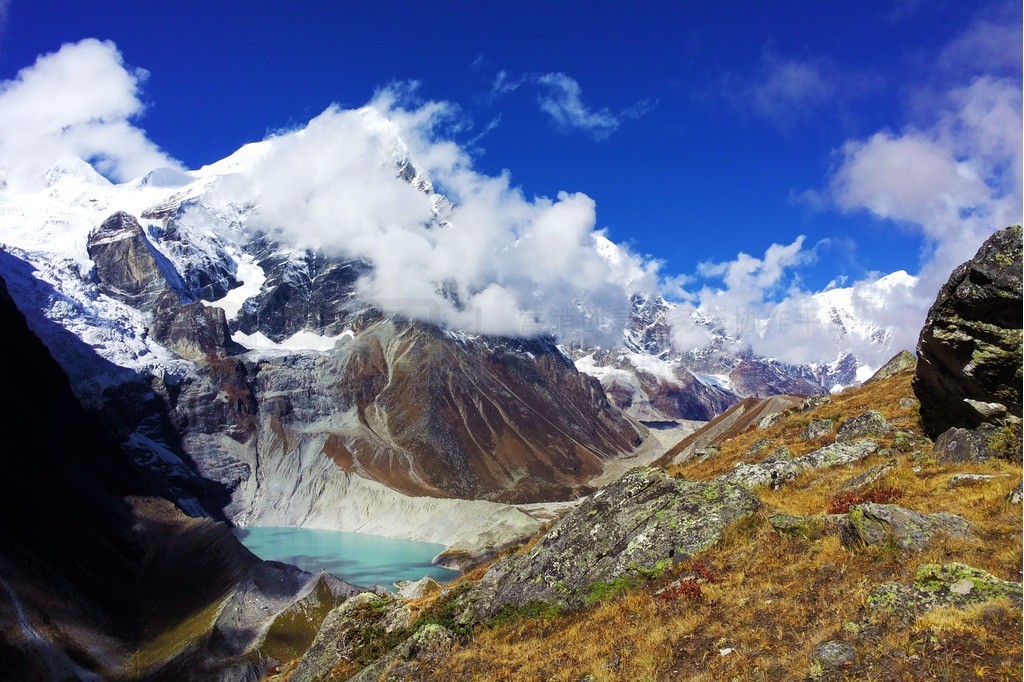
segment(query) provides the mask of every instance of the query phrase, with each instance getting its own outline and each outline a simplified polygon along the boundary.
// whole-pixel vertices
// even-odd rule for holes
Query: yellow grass
[[[432,672],[438,679],[481,680],[577,680],[588,674],[595,680],[727,679],[758,680],[801,679],[817,672],[811,665],[813,650],[827,640],[855,637],[863,620],[866,598],[881,582],[911,580],[920,564],[960,561],[1013,581],[1022,579],[1021,507],[1007,504],[1003,497],[1019,481],[1020,465],[1001,461],[941,467],[935,464],[927,444],[913,452],[875,456],[851,466],[806,473],[778,491],[759,490],[763,510],[730,529],[720,544],[700,557],[718,577],[703,586],[703,602],[658,600],[653,594],[684,567],[650,584],[581,612],[553,618],[523,620],[506,626],[483,629]],[[893,624],[876,646],[860,654],[876,679],[931,678],[998,679],[1021,674],[1021,613],[1003,604],[999,609],[939,610],[908,626]],[[776,510],[802,515],[825,512],[829,500],[846,480],[893,457],[898,464],[882,483],[903,493],[899,504],[923,512],[947,511],[964,516],[975,526],[976,538],[939,540],[917,554],[876,547],[850,552],[835,535],[813,540],[780,537],[771,528],[767,517]],[[745,458],[749,446],[758,438],[771,437],[799,455],[823,444],[804,443],[798,436],[810,418],[846,419],[876,408],[898,429],[922,433],[917,410],[899,408],[899,399],[911,395],[908,373],[840,395],[831,403],[806,414],[791,414],[768,430],[744,433],[721,446],[721,459],[672,468],[672,474],[705,479],[723,473]],[[948,489],[949,477],[958,472],[1009,474],[974,486]],[[880,444],[890,448],[891,437]]]

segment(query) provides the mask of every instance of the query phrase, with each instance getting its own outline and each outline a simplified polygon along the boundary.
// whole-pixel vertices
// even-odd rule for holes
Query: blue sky
[[[958,226],[929,226],[911,192],[882,201],[868,186],[871,166],[841,191],[836,183],[857,159],[843,151],[883,133],[900,142],[917,130],[956,160],[988,159],[993,152],[949,141],[963,121],[959,90],[986,78],[1008,86],[1012,103],[1020,110],[1020,4],[923,2],[652,3],[647,7],[617,3],[375,3],[249,2],[101,3],[10,0],[5,3],[0,78],[7,79],[64,43],[92,37],[115,42],[126,64],[149,71],[143,94],[148,109],[135,122],[166,152],[191,168],[213,161],[275,130],[302,125],[332,103],[359,107],[389,82],[420,81],[418,96],[458,104],[465,127],[455,135],[473,150],[477,169],[492,175],[506,168],[527,193],[553,196],[560,190],[584,192],[596,201],[598,223],[615,239],[664,261],[662,274],[697,273],[703,261],[727,262],[744,252],[760,257],[772,243],[789,244],[802,234],[805,257],[789,270],[785,284],[818,291],[838,276],[850,282],[901,268],[917,274],[937,242],[953,249]],[[1012,158],[987,163],[989,186],[1005,182],[1020,152],[1003,150]],[[991,195],[1019,205],[1020,187],[1002,188]],[[980,214],[985,198],[959,210]]]

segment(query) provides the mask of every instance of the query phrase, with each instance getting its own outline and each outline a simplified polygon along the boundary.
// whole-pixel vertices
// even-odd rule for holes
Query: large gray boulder
[[[848,442],[838,442],[818,449],[800,457],[795,460],[796,464],[803,469],[819,469],[845,465],[865,459],[878,449],[878,443],[870,438]]]
[[[837,430],[836,442],[846,442],[871,437],[876,438],[890,435],[893,431],[891,426],[880,412],[876,410],[869,410],[843,422]]]
[[[971,534],[971,527],[968,521],[958,516],[943,512],[925,515],[896,505],[869,503],[852,508],[848,515],[842,531],[842,541],[845,547],[852,548],[889,543],[906,550],[918,551],[924,548],[936,535],[943,534],[956,537],[963,537]]]
[[[656,469],[640,468],[629,472],[615,482],[591,496],[544,536],[529,554],[512,558],[491,570],[499,573],[491,613],[507,605],[517,607],[540,601],[574,607],[587,603],[609,586],[652,575],[718,542],[726,528],[760,508],[758,499],[740,486],[722,480],[702,481],[675,480]]]
[[[934,439],[951,427],[975,428],[983,423],[1004,424],[1008,418],[1020,418],[1022,413],[1022,229],[1018,225],[1003,229],[988,239],[973,258],[956,269],[939,293],[920,335],[917,350],[919,360],[913,386],[921,405],[921,417],[928,435]]]

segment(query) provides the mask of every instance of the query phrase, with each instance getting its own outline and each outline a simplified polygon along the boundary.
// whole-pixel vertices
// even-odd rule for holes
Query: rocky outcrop
[[[95,415],[85,411],[72,394],[66,377],[28,327],[0,281],[0,349],[34,379],[16,383],[11,374],[0,376],[0,422],[9,445],[0,452],[0,468],[10,485],[0,500],[4,523],[0,529],[0,621],[12,626],[0,628],[1,677],[13,679],[166,677],[176,679],[244,678],[261,675],[264,663],[286,648],[274,623],[287,612],[301,611],[305,631],[288,630],[288,641],[300,647],[313,638],[320,617],[355,589],[332,577],[311,575],[293,567],[259,560],[236,541],[226,524],[184,515],[173,503],[151,496],[149,486]]]
[[[200,302],[180,304],[175,296],[162,295],[155,305],[154,320],[150,327],[150,332],[154,339],[180,356],[188,360],[199,361],[222,357],[230,351],[237,352],[244,350],[231,340],[230,332],[224,311],[217,307],[207,306]]]
[[[973,429],[951,428],[942,433],[935,441],[933,450],[937,461],[941,463],[980,462],[993,458],[1012,459],[1016,456],[1019,460],[1018,444],[1020,430],[1018,425],[1008,425],[999,427],[988,424],[984,424]]]
[[[549,531],[527,555],[512,557],[491,569],[497,574],[494,600],[489,604],[492,613],[506,605],[520,606],[539,601],[576,606],[588,603],[617,581],[626,581],[652,575],[717,543],[726,527],[758,510],[759,500],[741,487],[724,481],[698,481],[674,480],[655,469],[636,469],[590,497]]]
[[[827,534],[837,534],[841,532],[845,519],[845,515],[839,514],[825,514],[809,516],[797,516],[786,514],[774,514],[769,517],[769,522],[775,532],[784,536],[815,540]]]
[[[957,268],[943,287],[930,311],[917,346],[919,361],[913,384],[914,390],[921,403],[921,417],[928,435],[933,438],[953,427],[973,429],[984,423],[1000,425],[1022,415],[1022,234],[1020,226],[1013,226],[996,233],[985,242],[973,259]]]
[[[919,568],[912,583],[891,582],[883,584],[868,597],[867,604],[869,613],[887,612],[890,616],[902,620],[909,620],[927,611],[942,607],[956,607],[960,608],[1001,598],[1006,598],[1014,602],[1019,610],[1022,602],[1022,583],[1004,581],[986,572],[961,563],[923,565]]]
[[[330,612],[324,621],[312,644],[302,657],[289,679],[293,682],[324,682],[348,679],[363,667],[372,663],[406,639],[412,620],[411,611],[394,597],[364,592],[350,599]]]
[[[900,373],[914,371],[917,365],[917,359],[915,355],[907,350],[902,350],[874,373],[871,377],[864,382],[865,385],[885,379]]]
[[[136,218],[126,212],[118,212],[109,217],[97,228],[88,235],[87,251],[95,266],[95,276],[101,291],[111,297],[143,310],[151,309],[162,296],[177,296],[180,289],[174,268],[166,260],[149,242]]]
[[[905,550],[920,551],[937,535],[964,537],[971,533],[971,524],[961,517],[943,512],[925,515],[896,505],[868,503],[852,508],[848,515],[842,533],[843,546],[854,548],[885,543],[891,543]]]
[[[837,443],[846,442],[866,438],[880,438],[892,434],[893,430],[882,414],[874,409],[842,422],[837,431],[836,438]]]

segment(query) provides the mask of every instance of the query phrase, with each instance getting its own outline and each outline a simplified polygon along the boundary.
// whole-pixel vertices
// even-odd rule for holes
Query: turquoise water
[[[444,549],[444,545],[379,537],[358,533],[290,527],[249,527],[233,529],[234,534],[251,551],[262,559],[286,562],[313,573],[323,570],[354,584],[366,587],[377,585],[391,586],[396,580],[418,580],[428,575],[443,583],[457,577],[457,572],[430,564],[431,559]]]

